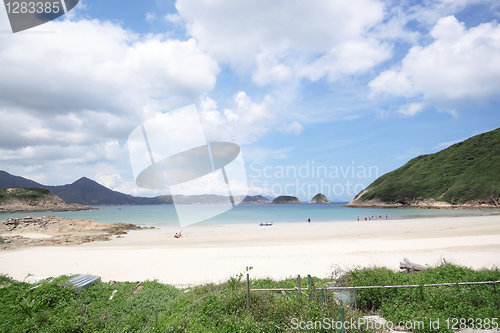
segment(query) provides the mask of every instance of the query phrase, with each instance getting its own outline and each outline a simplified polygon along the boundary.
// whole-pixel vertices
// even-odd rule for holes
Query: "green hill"
[[[45,188],[22,188],[16,187],[14,188],[0,188],[0,213],[32,212],[59,211],[73,211],[88,210],[92,208],[77,204],[68,204]]]
[[[500,205],[500,128],[493,131],[475,136],[441,151],[433,154],[418,156],[399,168],[382,176],[376,180],[357,196],[348,206],[354,206],[365,205],[367,201],[389,203],[403,205],[411,205],[417,201],[426,199],[445,202],[452,204],[483,204],[495,206]]]
[[[279,196],[273,200],[272,203],[273,204],[299,204],[301,203],[299,199],[297,197],[289,196]]]
[[[7,204],[13,201],[26,201],[26,203],[29,203],[49,198],[51,193],[48,189],[40,188],[9,188],[5,189],[0,189],[0,205]]]

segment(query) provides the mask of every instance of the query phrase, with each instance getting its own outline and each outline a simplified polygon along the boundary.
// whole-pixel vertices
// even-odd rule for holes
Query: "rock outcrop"
[[[66,245],[76,245],[88,242],[110,240],[112,235],[121,235],[125,234],[130,230],[138,230],[144,228],[131,224],[118,223],[106,224],[99,223],[92,220],[76,220],[52,216],[48,217],[37,217],[30,216],[23,218],[10,218],[0,221],[0,233],[2,236],[0,240],[0,249],[12,249],[29,246]],[[29,235],[29,237],[24,236]]]
[[[50,212],[73,211],[90,210],[94,208],[77,204],[68,204],[48,190],[41,188],[7,188],[3,189],[0,189],[0,213],[36,212]]]

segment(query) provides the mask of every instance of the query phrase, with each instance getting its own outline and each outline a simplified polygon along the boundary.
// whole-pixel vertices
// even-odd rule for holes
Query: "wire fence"
[[[500,284],[500,280],[495,281],[466,282],[442,283],[433,284],[411,285],[380,286],[337,286],[321,288],[313,288],[320,291],[322,300],[323,300],[325,291],[330,290],[336,290],[340,291],[345,290],[352,290],[354,291],[362,289],[381,289],[404,288],[420,288],[422,292],[424,287],[454,286],[477,285],[482,285],[493,284],[494,288],[494,292],[496,295],[496,284]],[[311,291],[311,279],[310,275],[307,276],[308,280],[308,288],[301,288],[301,278],[298,274],[297,281],[297,286],[293,288],[268,288],[250,289],[250,278],[248,273],[247,276],[247,310],[249,310],[250,304],[250,291],[279,291],[283,292],[290,291],[296,291],[300,294],[303,294],[309,296],[304,290]],[[354,303],[355,301],[355,293],[354,295]]]

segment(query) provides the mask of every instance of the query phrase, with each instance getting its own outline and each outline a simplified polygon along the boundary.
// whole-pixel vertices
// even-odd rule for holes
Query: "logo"
[[[13,33],[20,32],[51,21],[63,15],[73,9],[79,2],[79,0],[64,0],[64,3],[60,0],[55,1],[41,0],[23,1],[9,0],[4,0],[4,3],[10,23]]]
[[[164,189],[170,191],[180,224],[184,226],[200,222],[216,216],[229,210],[241,203],[248,193],[246,172],[240,148],[237,144],[226,142],[207,142],[204,133],[195,105],[192,105],[166,113],[161,114],[141,125],[131,132],[128,139],[128,145],[132,169],[136,183],[139,187],[149,189]],[[215,205],[206,205],[184,204],[186,195],[193,194],[223,194],[227,199],[224,203]]]

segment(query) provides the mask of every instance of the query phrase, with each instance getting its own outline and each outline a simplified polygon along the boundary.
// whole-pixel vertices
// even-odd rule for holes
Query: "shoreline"
[[[462,217],[491,216],[500,215],[500,207],[460,208],[459,207],[453,208],[446,207],[440,208],[411,207],[367,206],[363,206],[357,207],[344,205],[339,207],[345,208],[378,209],[399,210],[416,209],[424,211],[434,210],[437,211],[449,210],[451,214],[441,215],[420,215],[394,216],[388,215],[388,220],[403,220]],[[109,205],[105,206],[93,206],[86,210],[82,210],[68,211],[64,210],[58,211],[32,211],[8,213],[0,212],[0,222],[9,218],[20,218],[32,216],[36,217],[48,217],[52,216],[50,213],[89,211],[99,211],[100,209],[95,207],[133,207],[138,205]],[[195,225],[211,225],[240,224],[245,225],[272,222],[276,224],[291,223],[305,223],[305,219],[295,220],[285,220],[281,221],[268,218],[261,221],[219,221],[209,222],[203,221]],[[152,227],[181,226],[176,222],[172,222],[166,222],[122,222],[127,224],[131,223],[141,227]],[[312,219],[313,222],[328,223],[357,222],[357,217],[354,213],[350,218],[327,219],[317,218]],[[88,217],[70,217],[70,219],[78,220],[82,219],[95,221],[99,223],[106,224],[120,223],[120,219],[113,219],[112,222],[102,221],[98,221],[90,216]],[[459,212],[473,211],[479,214],[467,213],[453,214],[454,211]],[[385,220],[385,217],[372,219],[371,221],[380,221]],[[14,214],[18,214],[22,215],[26,214],[26,216],[9,216]],[[42,213],[48,213],[47,215],[39,215]],[[67,217],[59,216],[56,218],[65,218]],[[360,221],[362,221],[362,216],[360,213]],[[31,215],[31,213],[38,213],[40,214]],[[149,205],[141,205],[144,206],[151,206]]]
[[[345,270],[361,266],[384,266],[397,270],[401,260],[406,257],[416,263],[434,266],[442,260],[474,268],[500,266],[500,217],[496,215],[482,216],[400,219],[342,222],[278,223],[268,227],[249,224],[194,225],[183,228],[183,237],[177,240],[172,236],[181,229],[178,225],[163,226],[159,229],[133,230],[119,238],[113,237],[111,241],[95,242],[72,246],[56,247],[41,246],[0,252],[0,272],[21,281],[28,275],[91,274],[101,276],[103,281],[139,281],[157,279],[161,282],[181,286],[223,281],[244,271],[245,267],[252,266],[250,277],[280,279],[300,274],[327,277],[339,268]]]
[[[60,207],[56,206],[54,210],[54,207],[44,208],[46,207],[28,206],[32,208],[25,207],[25,206],[18,208],[21,205],[13,205],[10,207],[5,208],[7,205],[0,206],[0,220],[1,218],[1,214],[17,214],[42,213],[72,212],[85,211],[98,210],[98,208],[93,208],[93,207],[76,204],[68,204],[68,206]]]
[[[404,208],[427,209],[499,209],[500,207],[497,201],[473,200],[466,202],[467,203],[453,204],[448,202],[431,199],[418,198],[413,200],[403,199],[397,202],[385,202],[378,199],[363,200],[359,198],[366,192],[363,191],[347,204],[340,207],[353,208]]]
[[[433,210],[431,209],[439,210],[443,209],[460,210],[465,210],[488,209],[500,209],[500,206],[487,205],[471,206],[452,205],[448,206],[441,206],[435,205],[437,206],[429,205],[428,206],[422,205],[413,205],[391,204],[369,204],[365,205],[361,204],[347,204],[340,207],[351,208],[377,208],[384,209],[382,208],[399,209],[424,209]]]

